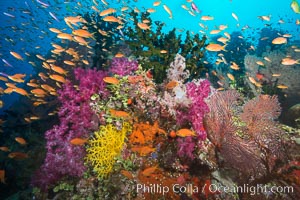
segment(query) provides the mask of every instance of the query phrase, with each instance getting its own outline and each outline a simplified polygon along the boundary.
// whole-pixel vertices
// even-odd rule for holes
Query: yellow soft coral
[[[87,150],[86,160],[91,163],[94,168],[94,170],[97,174],[99,178],[105,178],[112,171],[116,156],[118,156],[121,152],[127,132],[131,132],[131,126],[128,122],[124,122],[121,131],[111,124],[104,126],[100,126],[99,130],[94,133],[94,137],[89,140]]]

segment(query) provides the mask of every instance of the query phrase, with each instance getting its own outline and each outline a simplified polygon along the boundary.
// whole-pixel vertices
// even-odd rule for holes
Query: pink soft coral
[[[111,66],[109,70],[110,73],[115,74],[122,76],[130,75],[131,74],[138,69],[138,62],[134,60],[132,61],[131,61],[127,58],[123,57],[119,58],[120,57],[114,57],[112,60]]]
[[[89,105],[90,98],[92,94],[96,93],[101,95],[101,97],[106,98],[107,94],[105,91],[105,84],[103,80],[107,73],[100,71],[77,68],[75,71],[75,77],[79,82],[79,86],[77,90],[69,80],[65,83],[60,91],[58,91],[59,96],[58,98],[61,104],[58,114],[60,121],[60,123],[44,134],[47,141],[46,147],[47,151],[46,157],[44,163],[36,173],[33,182],[34,185],[40,187],[45,190],[49,185],[53,184],[65,176],[75,176],[80,177],[86,169],[83,162],[83,158],[85,155],[85,150],[83,146],[78,146],[70,144],[70,140],[74,138],[87,138],[91,132],[98,128],[98,123],[97,118]]]
[[[193,151],[194,151],[196,147],[201,147],[201,141],[205,140],[207,135],[205,130],[203,126],[203,121],[204,115],[209,112],[209,108],[205,100],[208,96],[210,92],[210,83],[206,80],[195,82],[190,82],[186,84],[187,97],[192,101],[188,106],[178,106],[176,113],[176,117],[177,123],[181,126],[185,126],[190,123],[193,129],[197,134],[197,139],[191,137],[187,137],[182,139],[181,138],[177,140],[177,144],[178,148],[177,154],[181,157],[186,156],[191,159],[194,159]]]
[[[199,83],[195,83],[193,82],[187,83],[186,87],[187,91],[187,95],[191,100],[192,102],[189,111],[190,120],[194,129],[202,141],[206,139],[206,133],[203,127],[203,118],[205,114],[209,112],[209,108],[206,102],[205,103],[205,98],[207,98],[210,92],[210,84],[208,80],[204,80]]]

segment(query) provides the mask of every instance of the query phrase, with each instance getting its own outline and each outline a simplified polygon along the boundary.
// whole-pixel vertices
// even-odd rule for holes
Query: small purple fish
[[[4,12],[3,13],[3,14],[10,17],[15,18],[15,16],[11,14]]]
[[[122,37],[124,37],[124,33],[123,32],[120,28],[119,30],[119,34],[120,33]]]
[[[31,10],[31,8],[27,2],[28,1],[25,1],[25,5]]]
[[[39,0],[37,0],[37,2],[46,7],[49,7],[50,5]]]
[[[2,72],[0,72],[0,75],[7,77],[9,76],[9,75]]]
[[[13,67],[9,62],[4,59],[2,59],[3,62],[10,67]]]
[[[56,16],[51,12],[49,12],[50,16],[56,20],[58,22],[60,22]]]
[[[200,11],[196,5],[196,4],[192,2],[191,5],[192,8],[195,12],[200,13]]]

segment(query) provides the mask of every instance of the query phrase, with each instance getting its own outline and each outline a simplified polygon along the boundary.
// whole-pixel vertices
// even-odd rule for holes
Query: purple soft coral
[[[182,157],[186,156],[191,159],[193,159],[196,157],[193,154],[193,152],[195,148],[195,142],[194,142],[192,137],[188,137],[184,138],[178,138],[177,140],[177,144],[178,148],[177,153],[178,156]]]
[[[193,151],[194,151],[196,146],[200,147],[201,143],[197,141],[202,141],[206,139],[206,132],[203,126],[203,118],[205,114],[209,112],[209,108],[205,101],[204,101],[208,96],[210,92],[210,85],[209,81],[205,80],[198,83],[190,82],[186,84],[187,97],[191,100],[191,104],[187,107],[183,108],[179,107],[176,112],[176,119],[178,124],[182,126],[187,123],[191,123],[194,130],[197,134],[198,140],[191,137],[181,138],[178,139],[177,142],[178,149],[177,154],[181,157],[186,156],[191,159],[194,159]]]
[[[132,61],[131,62],[128,58],[122,57],[114,57],[112,60],[111,66],[109,70],[110,73],[115,74],[122,76],[130,75],[131,74],[138,69],[138,62],[134,60]]]
[[[192,101],[192,103],[189,109],[190,122],[191,120],[193,127],[193,128],[196,132],[201,140],[205,140],[206,138],[206,133],[203,127],[203,118],[205,114],[209,112],[209,108],[205,101],[204,101],[208,96],[210,92],[210,84],[208,80],[204,80],[199,83],[201,84],[196,84],[193,82],[187,83],[186,87],[187,91],[187,95]]]
[[[105,87],[103,80],[107,73],[102,71],[90,70],[85,70],[78,68],[74,70],[75,77],[79,82],[79,90],[75,88],[73,84],[69,81],[67,81],[59,92],[59,100],[62,104],[58,113],[60,124],[56,125],[45,133],[45,137],[47,141],[46,147],[47,151],[46,157],[44,163],[34,177],[33,184],[45,190],[52,184],[53,184],[64,176],[82,176],[84,171],[86,170],[83,162],[83,158],[85,155],[85,151],[84,147],[70,144],[70,140],[77,137],[82,138],[88,137],[89,133],[97,129],[98,127],[98,123],[97,118],[89,105],[90,96],[95,93],[100,94],[104,99],[107,95],[104,89]]]

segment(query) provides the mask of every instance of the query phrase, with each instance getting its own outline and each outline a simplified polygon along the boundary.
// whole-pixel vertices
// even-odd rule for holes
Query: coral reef
[[[109,72],[113,74],[119,75],[120,76],[124,76],[129,75],[133,73],[138,69],[138,65],[137,61],[132,60],[131,62],[128,58],[123,57],[117,58],[119,57],[114,57],[112,60],[111,65],[109,69]]]
[[[257,48],[256,48],[255,52],[257,56],[263,56],[261,55],[265,52],[276,50],[281,48],[280,46],[272,44],[272,40],[279,36],[277,35],[282,35],[284,34],[283,30],[281,30],[275,29],[271,27],[269,27],[261,29],[259,37],[260,39],[258,42]]]
[[[130,48],[132,52],[137,58],[139,63],[147,70],[152,69],[154,78],[156,83],[161,83],[166,77],[166,70],[168,66],[174,59],[177,53],[180,53],[186,60],[186,67],[190,72],[191,76],[188,78],[199,78],[201,72],[205,69],[200,61],[203,56],[204,50],[204,45],[206,38],[204,35],[201,40],[199,34],[192,36],[189,31],[186,32],[186,36],[184,41],[182,43],[181,35],[176,36],[176,28],[167,33],[162,33],[162,31],[164,24],[160,22],[155,22],[157,27],[156,31],[152,30],[144,30],[140,29],[137,25],[139,21],[138,17],[138,13],[133,11],[128,14],[133,18],[134,26],[132,27],[128,27],[128,29],[124,34],[130,39],[126,41]],[[140,15],[141,20],[149,20],[149,26],[153,23],[148,12],[144,12]]]
[[[121,131],[119,130],[111,124],[104,126],[100,126],[99,130],[95,132],[93,137],[88,141],[88,146],[86,150],[87,153],[86,158],[87,162],[93,166],[93,171],[97,174],[98,178],[104,178],[108,176],[112,170],[115,162],[115,158],[120,154],[123,147],[126,136],[127,133],[131,132],[131,125],[125,121],[122,125]]]
[[[183,157],[187,157],[191,159],[191,160],[195,159],[194,151],[196,146],[196,143],[192,137],[188,137],[184,138],[178,138],[177,141],[177,148],[178,148],[177,152],[178,156]]]
[[[166,72],[167,72],[167,79],[170,81],[174,80],[179,82],[183,82],[187,79],[189,78],[190,74],[189,70],[186,69],[186,59],[180,54],[176,54],[176,55],[174,59],[171,63],[169,67]]]
[[[281,50],[267,51],[262,53],[262,57],[258,57],[253,55],[246,55],[244,61],[246,70],[249,75],[255,79],[258,83],[264,84],[262,88],[253,87],[249,80],[244,80],[251,86],[253,94],[257,95],[263,92],[266,93],[270,93],[271,92],[269,88],[274,87],[272,93],[278,92],[278,87],[276,90],[276,85],[283,84],[289,87],[283,91],[287,94],[294,95],[295,91],[300,91],[300,82],[298,76],[298,69],[294,66],[287,66],[282,64],[282,59],[285,58],[287,53],[293,58],[297,58],[297,54],[291,47],[287,47]],[[257,77],[257,73],[262,74],[264,78],[258,79]],[[263,62],[264,66],[261,66],[256,63],[259,61]],[[267,57],[270,61],[265,60]]]
[[[206,139],[206,133],[203,127],[203,118],[205,114],[209,112],[209,109],[205,101],[205,99],[209,96],[210,92],[210,85],[209,81],[205,80],[201,80],[203,81],[194,82],[190,82],[186,84],[187,95],[191,100],[191,104],[189,108],[189,111],[190,121],[192,124],[193,129],[195,130],[199,138],[199,139],[204,140]]]
[[[118,24],[116,23],[111,23],[103,21],[100,15],[95,13],[89,14],[91,13],[84,13],[83,17],[87,23],[85,24],[88,29],[90,33],[94,33],[93,36],[97,42],[92,46],[94,52],[94,56],[92,57],[92,61],[93,65],[92,66],[102,70],[104,69],[108,69],[110,65],[109,59],[106,58],[113,58],[111,57],[119,52],[125,54],[119,47],[119,42],[121,47],[125,47],[124,50],[128,52],[126,44],[120,42],[122,37],[122,35],[118,29],[117,30]],[[93,21],[95,24],[90,23]],[[110,34],[113,32],[115,34]]]
[[[208,132],[208,137],[216,147],[218,152],[220,153],[219,162],[223,159],[226,164],[236,169],[241,173],[245,179],[249,178],[250,176],[260,178],[273,172],[276,166],[276,162],[283,160],[282,152],[281,139],[283,132],[275,121],[278,117],[280,112],[280,107],[277,99],[275,96],[261,95],[245,103],[243,107],[239,106],[241,98],[239,94],[236,91],[232,90],[231,91],[219,92],[210,97],[209,101],[210,113],[205,116],[205,127]]]
[[[249,37],[248,32],[255,30],[247,26],[240,29],[244,32],[223,32],[226,37],[210,38],[210,42],[220,42],[224,44],[221,51],[207,53],[208,57],[204,60],[206,36],[187,31],[183,34],[183,29],[174,28],[167,32],[163,30],[165,23],[160,21],[153,21],[150,16],[155,9],[149,8],[132,7],[132,2],[124,7],[94,1],[93,12],[82,15],[64,17],[64,20],[71,29],[60,27],[49,29],[57,34],[52,44],[51,57],[26,51],[26,60],[36,67],[37,75],[25,84],[39,90],[35,92],[17,89],[23,80],[8,80],[5,76],[0,77],[8,88],[0,88],[0,95],[14,92],[25,95],[19,105],[7,112],[7,124],[1,119],[0,124],[6,138],[1,138],[0,158],[3,159],[0,178],[3,183],[16,182],[17,188],[23,188],[34,166],[41,164],[32,181],[33,186],[31,199],[155,199],[275,199],[281,197],[290,197],[284,199],[299,199],[300,189],[300,130],[279,124],[281,109],[279,101],[290,96],[299,97],[298,60],[299,49],[293,41],[292,34],[285,33],[283,40],[290,40],[287,44],[275,45],[271,44],[280,31],[269,29],[262,29],[261,38]],[[261,193],[255,196],[242,192],[210,191],[214,186],[233,187],[243,185],[251,186],[263,185],[267,187],[292,185],[295,194],[273,193]],[[157,191],[137,190],[140,184],[146,187],[167,187],[169,191],[165,195]],[[296,123],[299,118],[299,100],[295,98],[297,105],[291,108],[289,113]],[[218,30],[211,30],[211,36],[224,30],[228,25],[221,24]],[[191,4],[193,8],[186,9],[186,5],[181,6],[192,15],[196,15],[195,4]],[[165,3],[157,9],[163,9],[170,14],[172,12]],[[199,25],[206,30],[205,20],[202,15]],[[45,133],[46,145],[36,135]],[[8,199],[26,199],[19,193]],[[250,41],[260,40],[257,51]],[[76,8],[87,5],[87,1],[82,1],[76,4]],[[284,57],[289,59],[295,64],[283,64]],[[34,159],[41,160],[46,149],[44,164]],[[1,188],[10,189],[10,185],[0,184]],[[209,62],[213,65],[210,76],[208,69]],[[218,91],[211,87],[210,77]],[[32,106],[27,108],[30,98],[33,102]],[[158,0],[153,6],[162,3]],[[8,37],[7,42],[15,41]],[[14,187],[9,194],[16,192]],[[39,148],[34,147],[39,142]]]
[[[276,50],[263,52],[261,58],[253,55],[245,55],[245,66],[248,76],[253,78],[256,83],[254,84],[250,82],[249,78],[244,79],[245,83],[251,90],[252,94],[256,96],[260,94],[271,94],[269,95],[277,94],[281,103],[282,109],[282,114],[280,118],[282,122],[291,126],[295,126],[295,123],[292,119],[291,121],[288,113],[288,109],[299,102],[300,94],[300,80],[298,75],[299,68],[298,70],[297,65],[283,65],[282,62],[283,59],[287,58],[287,53],[292,59],[297,60],[299,57],[298,53],[294,51],[293,46],[284,46]],[[257,65],[257,61],[263,62],[264,66]]]
[[[102,79],[105,75],[105,73],[101,71],[91,70],[85,70],[78,68],[74,71],[76,79],[79,81],[78,91],[71,82],[67,81],[59,92],[59,96],[58,98],[61,104],[58,114],[60,121],[59,125],[54,125],[52,129],[49,130],[44,134],[47,141],[46,147],[47,151],[46,157],[44,163],[36,173],[32,181],[34,185],[40,187],[45,190],[51,185],[65,176],[73,176],[78,177],[82,176],[86,168],[83,163],[83,159],[85,155],[85,147],[71,144],[70,141],[75,138],[87,138],[91,132],[97,129],[98,125],[98,121],[90,107],[89,102],[91,94],[98,93],[104,98],[106,94],[104,91],[105,84]]]
[[[296,104],[289,108],[289,109],[287,113],[287,119],[290,123],[291,124],[296,127],[299,128],[300,128],[300,103],[298,104]]]

